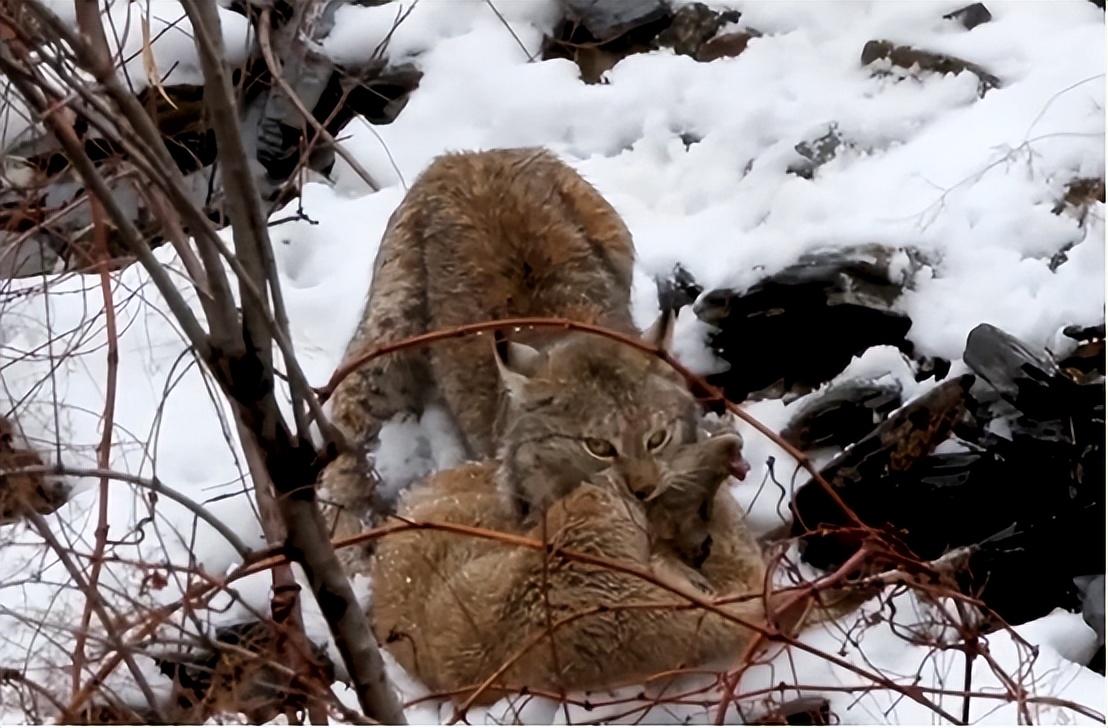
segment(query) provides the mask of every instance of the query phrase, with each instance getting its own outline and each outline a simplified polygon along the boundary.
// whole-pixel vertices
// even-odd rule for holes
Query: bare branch
[[[107,240],[107,233],[102,204],[94,197],[90,202],[93,217],[95,245],[94,251],[99,269],[100,287],[104,308],[107,343],[107,376],[104,408],[101,422],[102,434],[97,449],[98,468],[103,469],[109,468],[114,424],[118,370],[118,335],[116,320],[115,304],[107,261],[110,257]],[[98,517],[89,583],[89,589],[95,591],[98,587],[109,530],[108,515],[109,478],[102,476],[99,484]],[[79,687],[81,670],[84,659],[84,641],[91,619],[93,606],[91,597],[87,597],[74,649],[73,682],[74,693]]]
[[[162,720],[162,714],[158,702],[145,676],[139,668],[129,649],[123,642],[116,629],[114,621],[108,613],[98,592],[90,587],[81,571],[73,561],[68,552],[57,540],[47,523],[44,517],[34,512],[29,512],[27,517],[41,537],[54,552],[69,574],[78,589],[85,593],[97,617],[102,624],[107,635],[107,640],[122,656],[123,660],[152,711]]]
[[[288,535],[287,548],[294,559],[302,564],[345,663],[365,714],[391,724],[405,723],[401,706],[388,683],[383,663],[369,625],[326,535],[326,527],[315,499],[314,474],[307,461],[316,459],[303,431],[299,442],[292,438],[281,418],[274,395],[268,312],[263,305],[250,306],[243,294],[244,335],[250,348],[242,362],[216,362],[246,428],[256,440],[275,488]],[[205,78],[206,96],[217,140],[232,223],[237,258],[242,262],[250,278],[261,291],[268,280],[265,259],[270,239],[239,134],[232,89],[225,66],[218,16],[214,2],[186,4]]]

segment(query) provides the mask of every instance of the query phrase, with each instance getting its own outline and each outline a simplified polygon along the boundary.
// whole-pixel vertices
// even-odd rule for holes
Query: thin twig
[[[323,138],[369,187],[372,192],[380,189],[368,172],[334,137],[314,116],[303,104],[299,97],[282,75],[282,69],[273,55],[270,37],[270,9],[266,6],[262,11],[260,20],[257,25],[259,36],[259,47],[272,78],[281,90],[309,125],[315,130],[316,134]]]
[[[107,343],[107,365],[104,410],[101,420],[102,434],[97,449],[98,469],[105,470],[109,469],[114,423],[118,367],[118,336],[111,278],[107,262],[110,256],[107,240],[107,230],[102,207],[98,199],[93,198],[90,202],[94,227],[95,253],[99,267],[100,285],[104,308]],[[89,581],[90,590],[95,591],[98,587],[109,530],[108,515],[109,478],[101,475],[99,486],[98,515]],[[85,641],[92,617],[92,599],[89,595],[86,599],[79,629],[75,639],[72,689],[75,694],[80,686],[80,673],[83,666]]]
[[[54,552],[80,591],[86,594],[94,612],[103,626],[109,643],[120,655],[152,711],[160,720],[164,720],[158,701],[144,675],[136,663],[132,654],[121,638],[97,591],[91,590],[80,568],[74,563],[67,550],[55,537],[43,516],[32,511],[26,514],[26,518],[31,522],[40,536]]]
[[[535,60],[535,54],[529,51],[518,35],[495,5],[492,0],[485,0],[485,2],[495,15],[500,22],[508,31],[517,44],[522,49],[527,59],[529,64]]]

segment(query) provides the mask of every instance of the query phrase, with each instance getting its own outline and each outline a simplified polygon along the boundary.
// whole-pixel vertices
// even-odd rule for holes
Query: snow
[[[704,287],[746,287],[815,249],[874,242],[917,248],[930,262],[895,305],[914,320],[909,336],[920,353],[953,359],[955,375],[967,333],[980,322],[993,323],[1034,345],[1056,347],[1062,326],[1098,324],[1104,308],[1104,207],[1097,204],[1083,229],[1072,215],[1050,213],[1070,178],[1104,175],[1104,23],[1102,11],[1086,1],[1040,3],[988,1],[994,20],[971,31],[941,17],[965,2],[729,2],[743,13],[740,25],[763,31],[740,57],[703,64],[665,51],[628,57],[606,74],[606,84],[584,85],[570,61],[528,62],[559,15],[554,0],[497,2],[511,32],[483,0],[422,1],[387,42],[390,59],[415,63],[426,75],[399,118],[388,126],[349,125],[344,144],[382,188],[373,193],[342,160],[331,184],[305,186],[302,209],[312,218],[271,228],[297,352],[309,380],[322,384],[339,361],[363,307],[377,241],[406,188],[433,157],[447,150],[546,145],[575,167],[611,201],[634,234],[638,256],[633,295],[635,322],[646,326],[657,313],[653,278],[680,262]],[[227,405],[216,399],[145,276],[134,266],[122,274],[114,290],[121,331],[118,396],[111,467],[162,481],[205,504],[252,546],[262,543]],[[93,466],[107,369],[98,281],[69,275],[8,285],[0,337],[0,382],[6,400],[21,403],[21,425],[48,452],[60,440],[68,466]],[[0,527],[0,665],[26,665],[34,678],[65,690],[72,635],[84,604],[66,576],[25,526]],[[130,487],[113,483],[108,508],[117,557],[187,565],[190,552],[209,574],[225,574],[238,558],[211,528],[163,497],[154,509]],[[1063,697],[1104,713],[1104,678],[1081,667],[1096,638],[1079,616],[1057,611],[1016,630],[1039,650],[1025,681],[1035,695]],[[382,435],[381,468],[392,487],[461,458],[445,414],[431,411],[419,422],[393,422]],[[906,643],[881,623],[863,632],[867,669],[917,678],[921,687],[962,689],[963,655]],[[982,65],[1001,79],[982,99],[972,74],[873,77],[857,58],[871,38],[952,54]],[[767,459],[773,456],[775,478],[788,488],[796,464],[750,427],[740,427],[752,473],[732,490],[759,533],[780,525],[781,492],[768,478]],[[342,62],[364,61],[385,38],[399,10],[348,4],[323,49]],[[745,675],[743,690],[786,683],[855,686],[860,678],[795,650]],[[931,723],[935,716],[909,699],[879,692],[826,693],[843,721]],[[141,569],[110,563],[102,577],[125,614],[179,597],[187,577],[170,571],[165,589],[143,591]],[[78,495],[48,520],[62,537],[90,550],[97,498],[93,479],[73,479]],[[798,158],[794,145],[823,135],[833,121],[850,146],[808,180],[784,173]],[[923,391],[896,352],[883,346],[862,354],[839,378],[883,375],[901,383],[906,399]],[[195,83],[199,77],[184,24],[153,44],[158,69],[174,67],[170,83]],[[530,697],[471,712],[471,723],[521,718],[529,722],[564,722],[566,715],[551,702]],[[721,368],[701,343],[706,326],[685,311],[678,322],[676,353],[698,372]],[[1004,631],[989,636],[991,655],[1009,671],[1028,665],[1027,650]],[[971,717],[982,722],[1016,722],[1016,704],[979,698],[971,701]],[[797,402],[761,401],[746,408],[770,427],[782,428]],[[654,707],[645,722],[710,719],[712,707]],[[139,6],[116,3],[111,17],[129,27],[124,52],[140,48]],[[247,30],[239,15],[220,9],[228,52],[240,59]],[[1089,722],[1088,718],[1060,707],[1034,703],[1027,708],[1042,722]],[[242,599],[264,608],[269,582],[261,575],[236,585]],[[431,701],[408,711],[413,724],[450,718],[451,706]],[[843,636],[814,626],[802,640],[838,655]],[[151,3],[153,34],[181,16],[177,3]],[[218,625],[247,619],[249,613],[226,598],[228,610],[197,615]],[[996,690],[1000,684],[979,657],[971,674],[975,691]],[[410,700],[423,689],[393,665],[390,672]],[[325,641],[327,629],[309,604],[306,619],[313,637]],[[22,719],[17,707],[0,695],[0,722]],[[133,682],[121,668],[108,685],[133,695]],[[1047,261],[1067,244],[1069,260],[1052,273]],[[132,83],[145,84],[140,56],[127,67]],[[598,720],[599,712],[570,708],[573,720]],[[961,698],[946,696],[942,707],[960,716]],[[903,615],[925,608],[899,595]],[[72,353],[52,374],[49,354]],[[32,631],[27,619],[45,619],[54,629]],[[856,647],[847,646],[844,659],[865,665]],[[139,540],[130,531],[153,513]],[[158,258],[176,265],[172,252],[162,248]]]

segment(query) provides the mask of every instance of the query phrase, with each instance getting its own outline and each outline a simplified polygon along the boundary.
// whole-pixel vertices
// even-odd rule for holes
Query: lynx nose
[[[624,478],[631,493],[639,500],[646,501],[657,492],[660,479],[659,469],[654,462],[644,461],[627,463],[623,469]]]

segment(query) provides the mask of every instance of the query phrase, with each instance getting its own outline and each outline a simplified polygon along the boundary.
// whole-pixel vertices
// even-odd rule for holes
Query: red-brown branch
[[[98,199],[91,197],[90,202],[92,216],[96,258],[99,271],[100,287],[104,308],[107,343],[107,364],[105,402],[101,421],[102,433],[97,448],[98,468],[105,470],[109,469],[117,387],[118,359],[118,334],[110,271],[107,261],[111,258],[107,241],[107,227],[103,209]],[[102,475],[99,483],[97,523],[88,584],[90,591],[98,588],[109,528],[108,517],[109,477]],[[72,670],[72,690],[74,694],[78,691],[85,657],[85,646],[93,610],[93,598],[87,594],[79,628],[76,634]]]
[[[102,202],[90,194],[89,200],[93,229],[94,246],[92,254],[97,265],[104,308],[107,340],[107,368],[104,410],[101,421],[102,431],[97,450],[98,467],[105,470],[109,468],[115,407],[118,361],[118,335],[108,262],[111,256],[107,238],[107,223]],[[109,528],[108,517],[108,503],[109,483],[107,477],[101,477],[99,485],[98,517],[88,587],[91,592],[98,589]],[[75,7],[78,25],[88,40],[91,49],[105,62],[110,62],[110,54],[100,18],[99,4],[77,1]],[[92,594],[86,594],[85,604],[75,641],[72,671],[72,689],[75,694],[80,687],[80,674],[83,667],[85,644],[91,623],[94,599]]]

